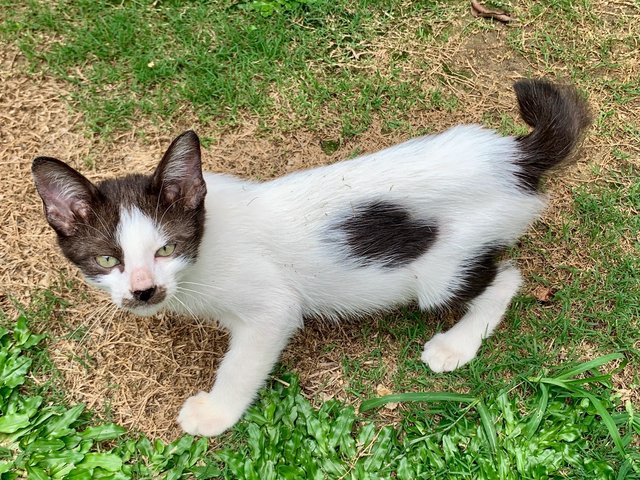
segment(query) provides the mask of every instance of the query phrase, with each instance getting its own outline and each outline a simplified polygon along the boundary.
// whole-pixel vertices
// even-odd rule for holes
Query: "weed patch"
[[[447,393],[418,393],[394,395],[362,402],[362,413],[390,402],[420,402],[428,410],[417,416],[411,409],[398,430],[388,426],[381,427],[337,401],[326,402],[318,411],[302,396],[296,377],[288,376],[270,386],[235,429],[225,437],[232,446],[210,450],[208,439],[185,435],[168,444],[143,437],[133,438],[124,428],[112,423],[101,423],[81,404],[69,407],[48,402],[41,396],[30,394],[28,374],[45,335],[37,335],[29,331],[27,313],[18,317],[11,331],[3,327],[0,336],[0,478],[109,478],[113,479],[148,478],[162,474],[166,478],[244,478],[251,479],[392,478],[407,479],[455,474],[457,478],[553,478],[570,474],[572,478],[624,478],[630,472],[640,473],[640,454],[631,441],[640,431],[640,423],[629,401],[621,411],[619,399],[611,395],[610,377],[597,369],[623,356],[614,354],[548,375],[528,379],[520,385],[526,393],[518,399],[511,390],[486,398]]]

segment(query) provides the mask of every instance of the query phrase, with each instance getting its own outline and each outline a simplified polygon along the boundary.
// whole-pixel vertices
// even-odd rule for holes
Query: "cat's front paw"
[[[184,432],[194,435],[208,436],[215,436],[220,434],[234,425],[238,420],[242,412],[239,415],[230,411],[217,402],[211,393],[204,392],[201,392],[188,398],[183,405],[178,416],[178,422]]]
[[[449,332],[445,333],[439,333],[426,343],[421,357],[422,361],[428,365],[431,370],[437,373],[452,371],[470,361],[475,357],[480,345],[472,341],[457,338]]]

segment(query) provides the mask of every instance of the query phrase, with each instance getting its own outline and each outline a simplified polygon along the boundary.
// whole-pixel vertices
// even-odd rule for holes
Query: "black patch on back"
[[[450,305],[455,308],[466,304],[483,293],[486,289],[494,280],[498,272],[498,259],[504,253],[505,247],[501,246],[492,246],[476,257],[466,262],[467,267],[464,272],[462,286],[457,289],[449,301]]]
[[[438,228],[434,221],[414,218],[409,212],[401,206],[386,201],[374,201],[355,206],[346,218],[342,220],[333,228],[341,234],[341,239],[349,251],[349,256],[365,266],[375,264],[390,268],[404,266],[424,254],[436,240],[438,232]]]

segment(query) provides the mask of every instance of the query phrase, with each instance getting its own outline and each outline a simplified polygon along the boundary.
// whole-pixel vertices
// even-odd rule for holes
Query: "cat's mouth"
[[[167,295],[167,290],[163,287],[155,287],[145,291],[139,292],[133,292],[131,297],[122,300],[122,307],[131,312],[138,315],[145,316],[153,315],[158,312],[163,308]]]

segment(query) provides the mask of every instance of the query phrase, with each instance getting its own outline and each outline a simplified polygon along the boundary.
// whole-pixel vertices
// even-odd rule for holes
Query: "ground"
[[[115,310],[103,295],[89,288],[56,249],[54,234],[46,224],[29,173],[31,160],[38,155],[57,156],[97,180],[132,171],[151,172],[174,135],[192,127],[207,141],[203,161],[206,169],[263,180],[303,168],[330,163],[357,153],[375,151],[425,131],[438,131],[461,122],[479,122],[507,133],[520,131],[511,83],[522,76],[547,76],[577,83],[592,105],[595,121],[577,157],[576,164],[549,180],[550,208],[513,252],[527,280],[506,322],[482,350],[478,362],[500,361],[496,374],[507,380],[518,375],[522,356],[531,358],[525,368],[543,368],[569,360],[586,360],[619,349],[629,354],[629,364],[616,373],[615,386],[621,397],[640,405],[637,365],[640,342],[637,305],[616,311],[619,291],[590,297],[625,284],[631,293],[637,286],[638,229],[631,218],[638,215],[638,176],[640,165],[640,72],[637,56],[640,33],[639,3],[594,1],[573,20],[562,17],[564,32],[544,30],[563,10],[550,1],[535,16],[527,12],[532,2],[512,2],[515,16],[524,19],[515,27],[473,17],[462,2],[432,28],[431,36],[447,35],[435,48],[425,49],[415,33],[427,21],[416,13],[400,15],[395,28],[370,40],[363,49],[371,59],[363,68],[386,71],[397,53],[411,57],[399,75],[419,75],[441,92],[428,108],[418,104],[404,112],[400,128],[390,128],[389,119],[375,113],[367,127],[352,135],[345,135],[341,117],[325,105],[321,121],[305,124],[297,109],[287,110],[288,99],[273,91],[276,107],[271,118],[243,109],[232,126],[201,121],[192,106],[166,119],[146,115],[133,120],[127,127],[104,136],[87,128],[87,114],[74,103],[74,86],[52,73],[33,71],[24,53],[10,39],[0,43],[0,193],[1,303],[12,310],[17,302],[28,303],[38,289],[52,289],[69,306],[56,312],[45,329],[52,333],[51,357],[62,375],[68,401],[81,401],[123,425],[155,437],[172,439],[179,433],[174,420],[183,401],[197,390],[210,388],[227,338],[213,323],[168,315],[140,319]],[[450,321],[409,309],[372,319],[360,319],[340,324],[312,322],[290,344],[276,373],[289,370],[299,374],[304,393],[317,404],[332,397],[357,406],[362,398],[388,391],[424,389],[474,390],[490,377],[481,367],[470,367],[453,376],[433,375],[418,361],[421,344]],[[514,340],[519,335],[541,342],[533,349]],[[599,208],[607,197],[622,220]],[[380,422],[395,422],[397,409],[380,413]],[[551,317],[565,320],[547,327],[540,322]],[[602,312],[626,319],[620,326]],[[343,67],[358,65],[359,51]],[[564,53],[553,48],[570,45],[575,49]],[[627,271],[627,283],[615,283]],[[610,239],[607,230],[620,232]],[[610,258],[605,250],[618,252]]]

